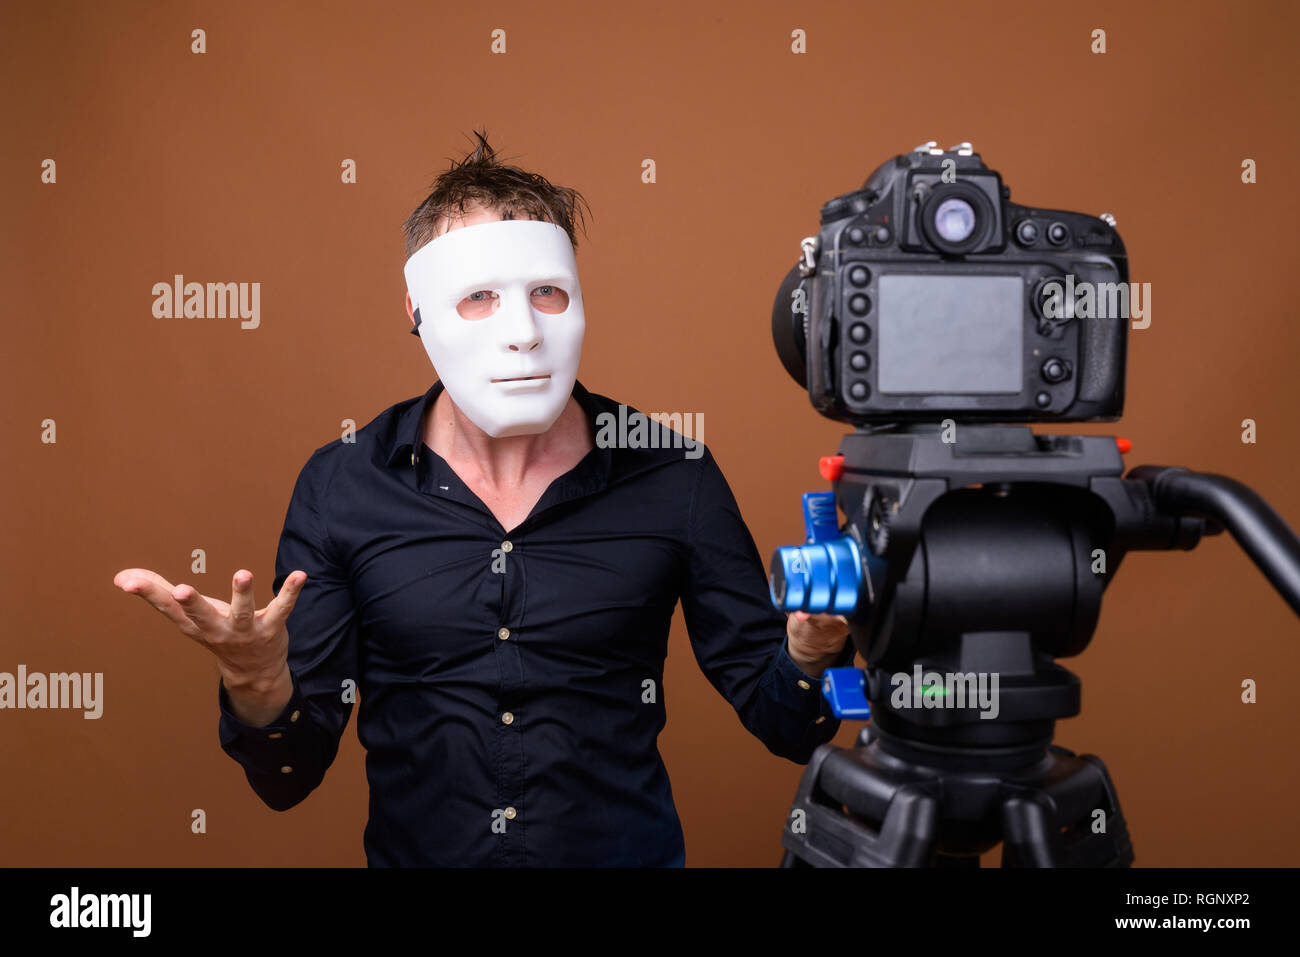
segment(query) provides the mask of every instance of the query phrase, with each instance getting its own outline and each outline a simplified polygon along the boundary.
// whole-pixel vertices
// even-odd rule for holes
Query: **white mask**
[[[575,382],[585,328],[585,318],[574,250],[565,230],[548,222],[529,220],[501,220],[453,229],[429,242],[407,260],[404,273],[413,308],[418,309],[418,333],[442,383],[453,401],[476,426],[493,438],[546,432],[564,409]]]

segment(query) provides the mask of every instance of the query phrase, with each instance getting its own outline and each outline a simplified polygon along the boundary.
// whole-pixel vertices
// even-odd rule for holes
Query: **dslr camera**
[[[773,310],[773,337],[782,363],[822,415],[859,426],[913,421],[998,422],[1116,420],[1122,414],[1128,313],[1128,267],[1124,246],[1110,217],[1023,206],[1010,202],[1010,189],[966,142],[942,151],[931,142],[881,164],[858,190],[831,199],[821,208],[819,233],[802,241],[802,257],[782,281]],[[1091,308],[1076,308],[1084,294],[1095,297]]]

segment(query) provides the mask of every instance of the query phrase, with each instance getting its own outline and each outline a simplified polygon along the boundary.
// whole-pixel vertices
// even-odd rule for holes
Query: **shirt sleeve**
[[[790,658],[786,645],[786,615],[772,605],[764,568],[752,536],[741,517],[734,495],[711,453],[706,446],[690,508],[688,566],[682,597],[683,612],[694,654],[708,680],[735,709],[743,725],[773,753],[805,765],[816,748],[832,738],[840,727],[821,691],[821,679],[806,675]],[[834,667],[851,664],[856,649],[849,640]]]
[[[273,589],[277,595],[291,572],[302,569],[308,577],[286,622],[289,637],[288,662],[293,681],[293,694],[282,712],[268,725],[256,728],[234,716],[225,687],[218,684],[219,734],[222,749],[242,766],[253,790],[271,808],[284,811],[300,802],[319,785],[335,756],[359,686],[357,614],[346,568],[329,537],[318,486],[325,483],[323,450],[318,450],[301,470],[289,504],[276,556]]]

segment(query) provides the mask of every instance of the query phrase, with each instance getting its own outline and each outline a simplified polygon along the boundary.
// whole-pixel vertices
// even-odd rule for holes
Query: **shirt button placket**
[[[505,828],[500,837],[505,862],[515,866],[524,864],[522,822],[514,824],[520,813],[523,797],[523,743],[519,733],[519,717],[510,705],[522,682],[522,651],[518,644],[519,599],[522,594],[523,569],[515,542],[507,539],[499,542],[500,555],[511,555],[503,570],[496,651],[501,680],[501,696],[497,703],[496,740],[504,776],[499,783],[499,791],[507,806],[503,815],[512,825]],[[517,625],[512,632],[511,621]]]

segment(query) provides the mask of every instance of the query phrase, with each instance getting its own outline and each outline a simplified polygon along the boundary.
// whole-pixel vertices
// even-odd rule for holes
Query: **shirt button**
[[[508,819],[513,820],[517,815],[517,810],[513,807],[507,807],[504,811],[504,816]]]
[[[287,765],[280,768],[281,772],[287,774],[292,772],[292,767]]]
[[[300,715],[300,710],[296,710],[290,715],[289,722],[296,722]]]
[[[511,541],[507,540],[507,541],[502,542],[501,547],[502,551],[507,553],[513,551],[513,545]]]
[[[804,690],[810,690],[811,686],[806,680],[800,679],[797,683],[800,688]]]
[[[267,735],[271,739],[279,739],[283,737],[282,732],[274,732]]]
[[[512,724],[514,720],[514,716],[511,712],[507,712],[503,713],[501,717],[502,722],[507,725]]]
[[[497,634],[500,639],[507,639],[510,637],[510,633],[509,629],[505,627],[500,627]]]

